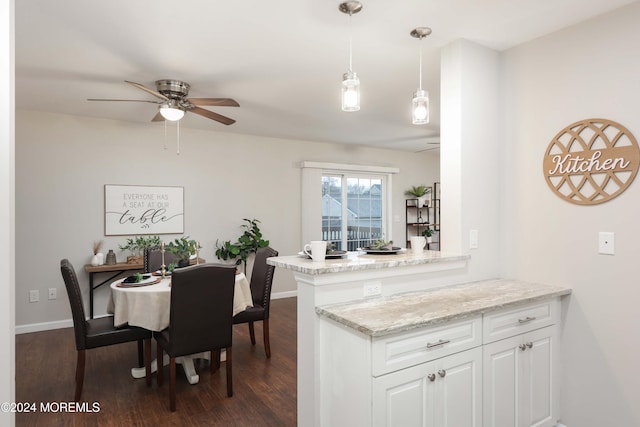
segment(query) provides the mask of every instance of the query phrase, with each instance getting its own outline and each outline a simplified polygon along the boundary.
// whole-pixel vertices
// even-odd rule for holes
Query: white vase
[[[414,253],[422,253],[426,244],[425,237],[421,236],[411,236],[410,238],[411,252]]]
[[[94,254],[91,259],[90,264],[93,266],[98,266],[99,264],[98,256]]]
[[[98,259],[98,265],[103,265],[104,263],[104,254],[99,252],[96,255]]]

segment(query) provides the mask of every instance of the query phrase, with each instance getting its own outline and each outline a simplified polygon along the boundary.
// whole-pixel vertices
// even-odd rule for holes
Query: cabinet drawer
[[[426,328],[410,332],[374,339],[372,343],[372,373],[374,377],[422,363],[481,345],[482,341],[481,332],[481,317],[438,326]]]
[[[520,306],[514,309],[505,310],[485,315],[483,321],[483,341],[485,344],[547,326],[554,324],[559,321],[559,305],[557,299],[552,299],[545,302]]]

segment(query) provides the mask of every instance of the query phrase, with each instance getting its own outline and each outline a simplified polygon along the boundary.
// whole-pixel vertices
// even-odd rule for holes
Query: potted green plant
[[[144,251],[147,248],[159,247],[161,243],[160,237],[157,235],[152,236],[136,236],[126,239],[126,244],[118,246],[121,251],[128,251],[132,254],[127,257],[127,263],[132,264],[142,264]]]
[[[414,197],[418,199],[418,207],[421,207],[425,205],[425,201],[428,204],[430,200],[429,195],[431,192],[431,187],[423,185],[416,186],[412,186],[404,192],[405,196]]]
[[[172,242],[167,245],[165,249],[169,252],[174,253],[178,259],[178,267],[184,267],[188,266],[190,261],[190,256],[195,255],[198,248],[198,243],[194,240],[190,240],[188,236],[185,237],[177,238]]]
[[[247,268],[247,260],[251,253],[255,253],[257,249],[269,246],[269,241],[264,239],[261,231],[258,225],[260,221],[256,219],[251,220],[247,218],[243,219],[246,223],[241,226],[244,231],[234,244],[230,240],[222,242],[216,241],[215,248],[215,254],[218,259],[225,260],[235,260],[235,264],[239,266],[242,262],[245,273]]]
[[[426,237],[426,242],[428,243],[432,243],[432,238],[434,231],[429,227],[427,227],[422,233],[423,236]]]

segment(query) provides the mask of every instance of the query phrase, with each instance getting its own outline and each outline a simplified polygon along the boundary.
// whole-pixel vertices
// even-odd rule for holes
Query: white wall
[[[126,237],[103,237],[104,184],[169,185],[184,186],[185,204],[185,234],[201,242],[204,248],[200,255],[209,261],[215,261],[214,246],[216,239],[226,240],[238,238],[243,218],[259,218],[265,236],[283,256],[300,252],[300,222],[301,160],[399,167],[400,171],[393,179],[393,206],[402,221],[393,224],[393,234],[404,240],[404,190],[411,185],[436,181],[439,177],[438,155],[430,152],[414,153],[302,141],[284,140],[181,128],[181,154],[176,156],[174,132],[167,140],[168,149],[164,150],[164,127],[160,124],[138,124],[18,110],[16,128],[16,326],[70,320],[70,313],[59,269],[60,258],[69,258],[79,274],[79,279],[88,286],[88,278],[82,266],[89,262],[93,241],[105,240],[104,249],[114,249],[120,261],[127,255],[117,250]],[[275,271],[274,294],[296,290],[291,271]],[[104,313],[108,295],[106,286],[97,291],[95,302],[96,314]],[[28,303],[29,289],[40,289],[40,303]],[[48,287],[57,287],[59,299],[47,301]],[[174,239],[175,235],[167,235],[164,240]]]
[[[465,40],[459,40],[443,48],[441,64],[442,100],[441,144],[442,226],[445,231],[442,237],[444,249],[470,253],[469,271],[473,280],[498,277],[501,265],[499,253],[502,234],[500,205],[501,195],[501,183],[499,171],[502,159],[500,151],[500,81],[499,77],[500,59],[498,52]],[[478,249],[471,249],[469,235],[471,230],[478,231]]]
[[[7,29],[0,32],[0,76],[3,76],[2,91],[3,95],[0,99],[0,259],[4,260],[3,267],[0,273],[0,340],[0,390],[0,402],[15,402],[15,343],[14,332],[15,318],[14,313],[15,303],[14,292],[15,288],[14,211],[14,92],[13,84],[14,78],[14,0],[0,4],[0,17],[1,27]],[[15,426],[15,415],[9,412],[0,411],[0,425]]]
[[[640,62],[638,43],[640,39],[640,4],[636,4],[510,50],[504,54],[504,125],[505,137],[503,170],[505,175],[504,214],[508,248],[504,274],[526,280],[572,286],[573,290],[566,313],[562,341],[564,355],[561,400],[564,423],[571,427],[640,426],[640,410],[638,388],[640,381],[640,344],[638,304],[640,300],[640,284],[637,277],[640,194],[639,178],[621,195],[613,200],[597,206],[577,206],[562,200],[548,188],[542,172],[543,155],[552,138],[566,126],[581,119],[606,118],[619,122],[640,139],[640,117],[638,113]],[[616,256],[597,255],[598,231],[616,232]]]

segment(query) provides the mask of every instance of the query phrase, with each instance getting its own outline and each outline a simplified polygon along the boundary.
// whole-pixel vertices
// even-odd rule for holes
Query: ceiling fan
[[[125,80],[125,82],[154,96],[160,100],[103,99],[87,99],[90,101],[109,101],[142,102],[154,103],[159,105],[159,111],[152,119],[152,121],[162,121],[167,120],[174,121],[179,120],[184,116],[185,112],[191,112],[227,125],[235,124],[235,120],[200,107],[201,106],[224,106],[239,107],[239,104],[234,100],[230,98],[187,98],[190,87],[188,83],[177,80],[163,79],[155,82],[156,90],[148,88],[141,84]]]

